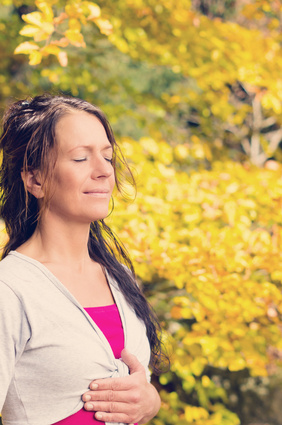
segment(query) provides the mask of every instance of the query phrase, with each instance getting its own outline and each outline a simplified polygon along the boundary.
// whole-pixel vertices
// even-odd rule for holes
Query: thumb
[[[138,372],[144,372],[144,368],[135,355],[131,354],[127,349],[123,349],[121,353],[121,357],[123,361],[128,367],[130,371],[130,375],[131,374]]]

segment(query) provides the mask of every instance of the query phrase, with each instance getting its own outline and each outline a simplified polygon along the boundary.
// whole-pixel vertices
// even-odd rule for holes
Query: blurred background
[[[152,379],[162,396],[162,408],[150,425],[282,425],[282,338],[282,177],[282,5],[280,0],[103,0],[95,2],[72,0],[0,0],[0,114],[13,101],[48,92],[80,97],[99,106],[107,114],[124,155],[132,167],[137,183],[136,200],[128,186],[126,197],[116,196],[114,211],[107,220],[131,254],[139,279],[162,324],[165,344],[171,359],[171,370]]]

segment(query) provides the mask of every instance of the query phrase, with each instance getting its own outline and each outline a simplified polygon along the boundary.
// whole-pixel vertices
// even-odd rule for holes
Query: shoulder
[[[39,267],[35,264],[33,260],[18,253],[13,251],[0,261],[0,281],[7,286],[21,299],[23,294],[27,294],[33,291],[43,279],[44,277]]]
[[[22,276],[22,271],[17,260],[17,258],[9,255],[0,261],[0,290],[1,294],[0,301],[0,307],[2,312],[7,307],[11,310],[15,310],[19,307],[20,303],[20,299],[19,294],[17,290],[17,282],[20,281],[20,276]]]
[[[5,258],[0,261],[0,274],[1,272],[5,272],[8,270],[12,270],[21,265],[22,261],[20,253],[19,255],[16,251],[11,251]]]
[[[21,266],[20,261],[16,256],[8,254],[5,258],[0,261],[0,280],[7,283],[14,280],[16,276],[21,274]]]
[[[31,258],[16,251],[11,251],[5,258],[0,261],[0,273],[9,273],[17,276],[21,275],[22,271],[26,272],[26,273],[30,271],[34,273],[36,269],[40,269],[39,264],[37,261]]]
[[[20,340],[29,334],[29,327],[28,322],[23,304],[20,296],[13,289],[10,285],[0,279],[0,291],[1,295],[0,300],[0,334],[5,336],[6,343],[8,337],[16,340]]]

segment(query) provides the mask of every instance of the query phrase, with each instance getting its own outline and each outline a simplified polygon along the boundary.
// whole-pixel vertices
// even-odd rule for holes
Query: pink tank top
[[[124,347],[124,335],[121,321],[117,305],[112,305],[101,307],[95,307],[85,308],[86,311],[104,334],[106,337],[112,349],[116,359],[121,358],[121,352]],[[89,412],[83,409],[80,410],[80,411],[52,425],[103,425],[105,422],[97,421],[94,417],[94,412]]]

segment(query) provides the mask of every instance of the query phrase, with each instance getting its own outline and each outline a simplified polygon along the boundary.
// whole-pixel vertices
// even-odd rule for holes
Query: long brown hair
[[[31,237],[36,228],[42,209],[48,205],[48,195],[43,205],[39,208],[37,199],[31,194],[26,189],[21,176],[21,171],[40,170],[43,174],[44,181],[48,191],[48,183],[51,179],[51,173],[56,161],[56,146],[55,129],[58,122],[63,116],[72,111],[84,111],[97,117],[105,129],[109,141],[113,148],[113,164],[117,189],[121,190],[122,186],[118,170],[123,166],[133,178],[117,144],[110,126],[103,112],[98,108],[83,100],[65,96],[52,96],[47,94],[28,100],[19,101],[12,104],[5,114],[3,120],[3,132],[0,142],[3,157],[0,170],[1,206],[1,215],[5,223],[7,233],[9,238],[3,250],[3,259],[12,250],[16,249]],[[126,250],[103,220],[91,222],[88,244],[89,253],[91,258],[101,264],[117,282],[121,291],[129,304],[133,307],[137,315],[145,324],[152,354],[151,359],[151,364],[153,371],[157,372],[161,357],[160,326],[155,315],[136,282],[134,269]]]

